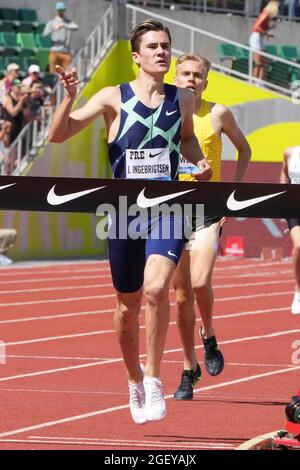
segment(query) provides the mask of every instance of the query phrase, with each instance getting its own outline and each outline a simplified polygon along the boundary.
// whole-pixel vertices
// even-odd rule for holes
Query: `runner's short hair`
[[[179,56],[176,62],[176,68],[181,64],[187,61],[195,61],[203,64],[206,69],[207,73],[207,75],[211,67],[211,63],[209,60],[202,56],[198,54],[194,53],[186,53]]]
[[[145,34],[150,31],[162,31],[166,32],[169,38],[171,44],[171,35],[169,29],[160,22],[154,19],[147,19],[135,27],[131,33],[130,38],[132,52],[139,52],[140,45],[141,41],[141,37]]]

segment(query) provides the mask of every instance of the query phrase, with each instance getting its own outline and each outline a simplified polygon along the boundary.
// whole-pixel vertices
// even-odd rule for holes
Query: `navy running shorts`
[[[298,226],[300,226],[300,219],[286,219],[287,221],[289,230],[290,230],[295,227]]]
[[[137,291],[142,288],[144,281],[144,271],[147,260],[151,255],[160,255],[171,260],[177,265],[180,259],[186,241],[185,234],[187,221],[182,217],[172,216],[159,217],[153,221],[148,220],[146,224],[142,227],[135,224],[136,217],[131,217],[127,216],[126,237],[122,238],[118,236],[109,236],[108,240],[109,252],[109,258],[114,288],[119,292],[126,293],[132,293]],[[137,238],[131,227],[138,228],[142,236]],[[119,222],[116,226],[117,234],[119,234]]]

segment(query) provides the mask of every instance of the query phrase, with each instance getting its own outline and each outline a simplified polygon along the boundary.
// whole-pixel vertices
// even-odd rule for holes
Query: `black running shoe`
[[[193,388],[197,381],[201,379],[201,375],[202,375],[200,367],[198,363],[197,366],[196,371],[192,370],[184,370],[182,373],[181,383],[180,384],[174,395],[174,399],[177,400],[192,400],[193,398]]]
[[[202,336],[202,332],[200,328],[200,335],[202,339],[204,347],[205,357],[205,366],[208,373],[212,376],[216,376],[220,374],[223,370],[224,366],[224,358],[221,351],[218,347],[217,341],[215,335],[205,340]]]

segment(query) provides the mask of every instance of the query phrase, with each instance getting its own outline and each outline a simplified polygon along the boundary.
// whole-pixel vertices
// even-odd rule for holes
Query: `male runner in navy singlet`
[[[212,171],[204,158],[193,130],[193,96],[191,91],[163,83],[165,73],[169,70],[171,57],[171,39],[169,30],[156,20],[146,20],[135,28],[131,35],[132,57],[138,68],[138,76],[133,82],[103,89],[97,93],[81,108],[70,112],[76,95],[78,80],[75,68],[67,71],[57,65],[60,79],[66,90],[66,95],[56,111],[49,135],[49,141],[60,143],[78,133],[102,114],[107,125],[109,156],[114,178],[173,180],[177,177],[180,156],[180,152],[200,170],[195,176],[197,180],[209,180]],[[164,349],[170,313],[168,293],[170,281],[180,258],[185,241],[184,237],[174,237],[178,218],[169,216],[172,230],[168,239],[161,238],[133,239],[128,235],[126,239],[109,239],[109,256],[113,281],[117,298],[117,305],[114,321],[125,364],[129,374],[130,409],[133,420],[138,424],[163,419],[166,415],[166,407],[160,379],[160,365]],[[139,360],[139,319],[143,290],[147,301],[145,318],[146,328],[147,362],[143,372]]]

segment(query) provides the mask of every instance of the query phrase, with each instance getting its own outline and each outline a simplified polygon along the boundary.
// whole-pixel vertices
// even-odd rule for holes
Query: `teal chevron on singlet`
[[[177,87],[170,85],[164,84],[165,98],[156,110],[145,106],[134,93],[130,84],[121,84],[120,88],[121,94],[121,114],[119,130],[114,141],[108,144],[109,156],[114,178],[149,179],[171,180],[177,178],[180,155],[180,141],[181,117]]]

